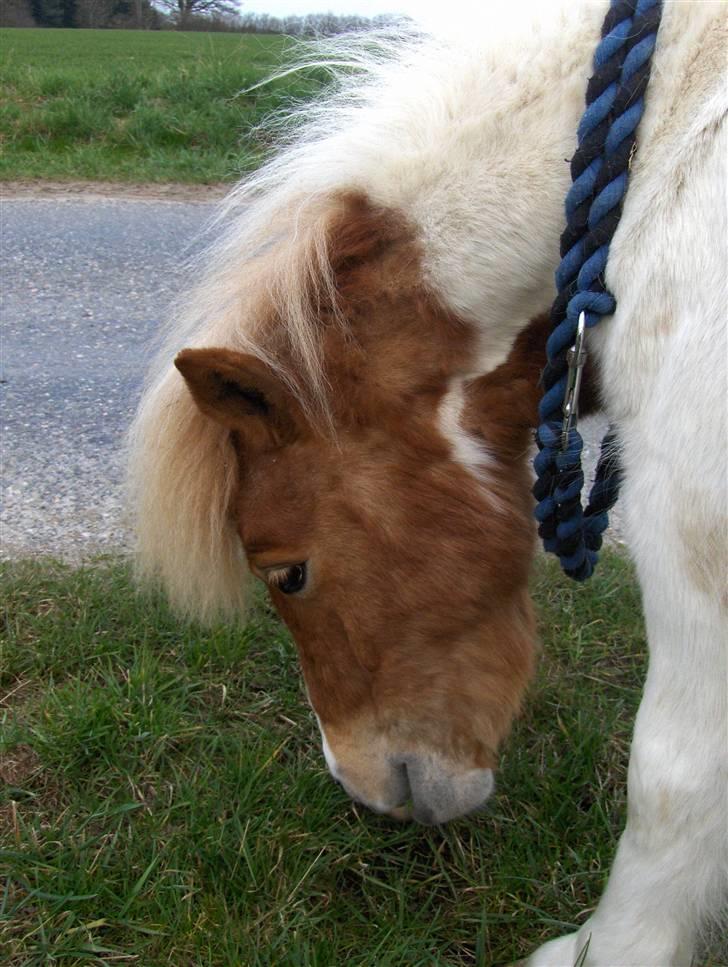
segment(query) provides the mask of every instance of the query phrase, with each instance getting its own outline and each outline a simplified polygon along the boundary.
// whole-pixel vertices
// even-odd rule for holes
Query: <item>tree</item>
[[[151,5],[150,0],[76,0],[76,26],[83,28],[100,28],[113,27],[147,29],[157,29],[161,26],[163,18],[159,12]]]
[[[48,27],[76,27],[76,0],[31,0],[31,9],[34,20],[39,26]]]
[[[0,27],[33,27],[37,25],[33,16],[29,0],[5,0],[0,5]]]
[[[163,9],[170,12],[176,19],[180,27],[184,28],[185,23],[192,18],[202,16],[233,17],[238,13],[238,5],[230,0],[156,0],[156,4]]]

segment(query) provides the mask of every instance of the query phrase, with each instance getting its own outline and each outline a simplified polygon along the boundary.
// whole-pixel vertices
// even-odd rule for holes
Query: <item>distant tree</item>
[[[38,25],[44,27],[77,27],[76,16],[76,0],[31,0],[30,4],[32,16]]]
[[[157,29],[161,26],[162,16],[151,4],[149,0],[76,0],[76,26],[83,28],[100,28],[111,27],[149,29]]]
[[[280,18],[266,13],[240,12],[236,0],[0,0],[0,26],[27,26],[101,28],[114,27],[149,29],[176,27],[183,30],[236,32],[270,34],[285,34],[302,37],[320,37],[386,26],[392,21],[388,15],[381,15],[370,19],[359,15],[338,15],[331,13],[292,15]]]
[[[115,0],[77,0],[76,7],[76,18],[77,26],[84,28],[94,28],[105,27],[109,22],[113,14],[115,5]]]
[[[37,25],[33,16],[29,0],[3,0],[0,3],[0,27],[33,27]]]
[[[246,12],[236,18],[236,29],[248,33],[282,33],[294,36],[319,37],[370,29],[374,27],[385,27],[392,22],[391,16],[381,15],[372,19],[357,15],[338,15],[331,13],[318,13],[302,15],[294,15],[278,18],[265,13]]]
[[[31,0],[31,12],[36,23],[41,27],[61,26],[62,18],[62,12],[60,0]]]
[[[238,5],[230,0],[156,0],[156,5],[173,16],[181,29],[184,29],[187,21],[194,17],[201,17],[234,18],[238,13]]]

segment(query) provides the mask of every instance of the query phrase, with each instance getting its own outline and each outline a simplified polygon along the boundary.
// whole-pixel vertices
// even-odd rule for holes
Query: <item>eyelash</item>
[[[266,580],[269,585],[274,587],[278,587],[285,582],[290,572],[290,568],[280,568],[282,569],[271,570],[266,573]]]
[[[285,594],[295,594],[304,588],[307,580],[307,571],[305,563],[295,564],[288,567],[268,571],[266,575],[266,580],[269,586],[276,588]]]

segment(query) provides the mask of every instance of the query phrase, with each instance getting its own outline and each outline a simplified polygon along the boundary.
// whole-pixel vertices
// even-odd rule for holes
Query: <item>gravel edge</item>
[[[171,183],[127,183],[84,181],[49,181],[38,179],[0,181],[0,200],[51,198],[56,201],[72,198],[93,200],[97,198],[151,201],[178,201],[208,203],[224,198],[232,186],[225,183],[201,184]]]

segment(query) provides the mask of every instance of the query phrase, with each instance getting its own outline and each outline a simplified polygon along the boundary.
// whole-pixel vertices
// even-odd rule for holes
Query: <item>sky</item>
[[[384,13],[404,13],[429,20],[437,17],[438,12],[443,10],[442,0],[244,0],[241,4],[243,11],[266,13],[276,16],[284,16],[290,14],[299,14],[329,12],[340,14],[358,14],[369,17]],[[451,0],[445,5],[449,14],[455,9],[472,10],[473,6],[472,0]]]

